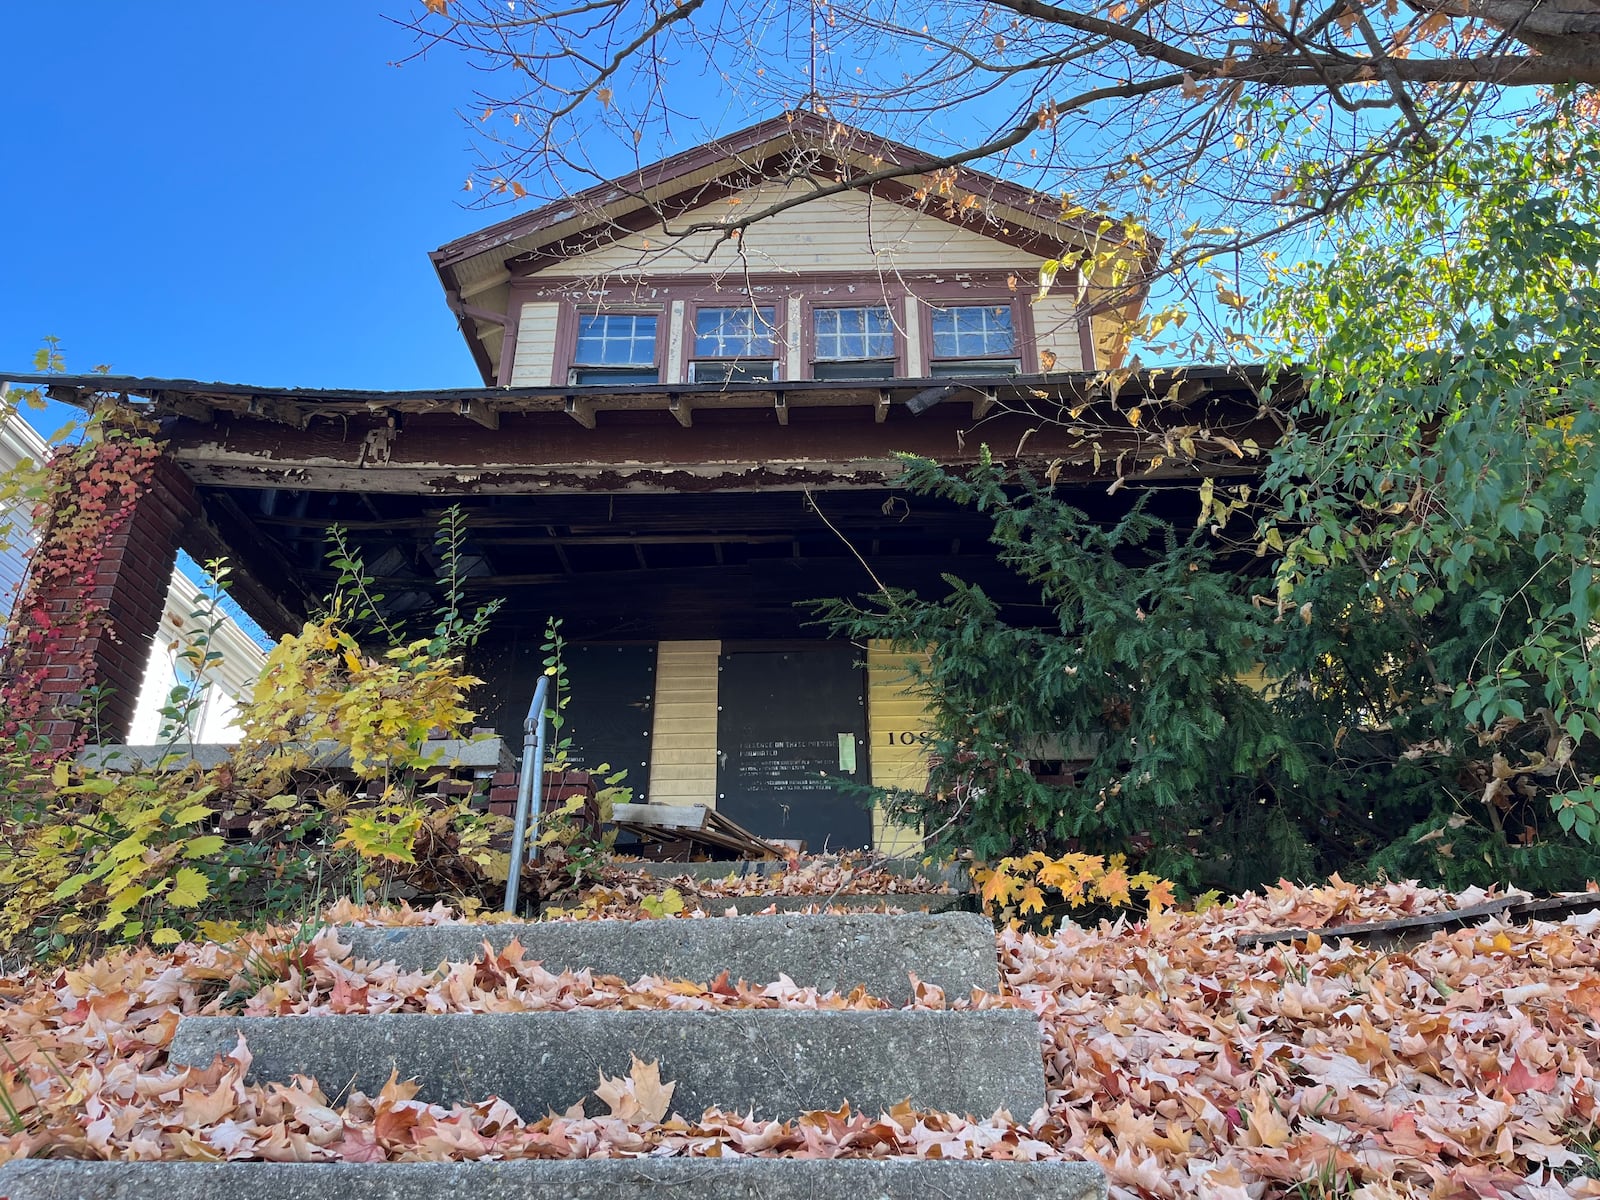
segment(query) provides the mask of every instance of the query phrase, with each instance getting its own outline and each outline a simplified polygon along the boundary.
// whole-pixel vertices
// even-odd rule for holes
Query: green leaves
[[[1393,646],[1390,658],[1368,663],[1366,693],[1384,698],[1361,715],[1431,748],[1419,757],[1439,762],[1439,788],[1510,849],[1564,834],[1591,840],[1600,743],[1588,717],[1600,709],[1600,678],[1590,661],[1600,607],[1595,565],[1600,559],[1600,381],[1590,366],[1600,355],[1600,134],[1559,99],[1544,116],[1484,139],[1450,141],[1439,157],[1408,162],[1324,231],[1333,250],[1326,262],[1299,266],[1265,311],[1286,349],[1278,364],[1305,382],[1290,432],[1271,454],[1265,486],[1278,504],[1257,529],[1263,545],[1283,544],[1277,579],[1280,602],[1292,603],[1338,578],[1351,628]]]
[[[929,787],[883,798],[891,818],[929,829],[938,852],[964,848],[989,861],[1045,845],[1139,854],[1145,868],[1192,885],[1209,872],[1233,872],[1213,846],[1189,849],[1189,830],[1212,823],[1237,806],[1255,806],[1260,779],[1299,757],[1293,743],[1274,728],[1266,699],[1239,679],[1254,672],[1275,632],[1272,611],[1252,604],[1246,582],[1219,567],[1205,534],[1184,534],[1138,505],[1120,521],[1103,528],[1038,482],[1003,471],[986,454],[979,468],[958,478],[927,461],[907,460],[906,480],[915,491],[948,498],[989,514],[995,551],[1030,596],[1029,604],[1003,607],[983,589],[952,577],[942,599],[901,592],[818,606],[835,635],[888,641],[910,653],[929,652],[906,665],[926,701],[933,727]],[[1029,761],[1059,762],[1065,779],[1039,779]],[[1017,623],[1017,612],[1037,615],[1036,623]]]

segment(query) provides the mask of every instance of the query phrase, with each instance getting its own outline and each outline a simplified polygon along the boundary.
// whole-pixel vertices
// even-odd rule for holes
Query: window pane
[[[886,306],[852,308],[817,308],[813,314],[816,360],[827,361],[891,358],[895,355],[893,318]]]
[[[773,356],[775,308],[742,308],[700,308],[696,313],[694,354],[698,357],[734,358]]]
[[[691,364],[691,381],[698,383],[735,383],[772,381],[775,376],[773,360],[753,361],[712,361],[702,360]]]
[[[1015,354],[1015,337],[1010,304],[935,308],[932,312],[933,354],[935,358],[973,357],[1009,355]]]
[[[1017,359],[981,358],[940,360],[931,364],[930,375],[937,377],[960,377],[964,376],[987,377],[1019,373],[1020,365]]]
[[[580,314],[574,363],[582,365],[637,366],[649,367],[655,364],[657,317],[653,315],[625,314]]]
[[[658,383],[658,372],[652,367],[645,368],[610,366],[579,366],[570,371],[570,383],[580,386],[630,386],[643,383]]]
[[[876,359],[848,361],[819,361],[814,364],[814,377],[821,381],[844,381],[890,379],[895,377],[897,365],[894,359]]]

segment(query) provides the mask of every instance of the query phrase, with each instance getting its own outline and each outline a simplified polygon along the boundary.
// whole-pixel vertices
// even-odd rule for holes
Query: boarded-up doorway
[[[871,813],[862,797],[840,788],[843,782],[863,784],[869,781],[864,672],[859,651],[849,644],[823,643],[798,649],[745,648],[725,645],[719,660],[717,809],[761,837],[803,840],[811,852],[868,847],[871,843]]]
[[[567,644],[564,655],[570,696],[562,729],[554,737],[571,739],[569,758],[572,767],[595,771],[606,765],[606,775],[626,770],[624,784],[633,789],[636,803],[648,800],[651,725],[657,654],[655,645]]]

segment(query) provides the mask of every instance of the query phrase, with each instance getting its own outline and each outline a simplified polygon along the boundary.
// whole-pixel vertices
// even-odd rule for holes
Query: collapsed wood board
[[[702,805],[682,806],[651,804],[618,804],[613,807],[612,821],[618,828],[632,833],[647,841],[685,841],[734,853],[745,857],[768,858],[783,857],[780,849],[766,842],[715,810]]]
[[[1384,949],[1402,948],[1425,942],[1436,932],[1462,928],[1496,916],[1512,919],[1560,919],[1565,916],[1600,907],[1600,893],[1576,893],[1537,899],[1521,893],[1514,893],[1479,905],[1377,922],[1310,929],[1298,928],[1240,933],[1234,943],[1243,949],[1304,941],[1314,934],[1325,940],[1346,939]]]

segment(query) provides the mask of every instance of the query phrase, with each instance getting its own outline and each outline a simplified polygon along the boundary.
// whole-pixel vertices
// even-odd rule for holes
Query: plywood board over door
[[[864,674],[858,649],[846,643],[821,643],[801,648],[741,648],[724,642],[718,674],[718,810],[763,838],[803,840],[811,852],[868,847],[872,839],[872,822],[866,800],[854,786],[870,782]]]
[[[593,771],[605,768],[605,776],[626,770],[624,784],[633,789],[635,802],[647,802],[657,654],[654,644],[568,644],[564,655],[570,695],[558,737],[571,738],[569,758],[573,767]]]

